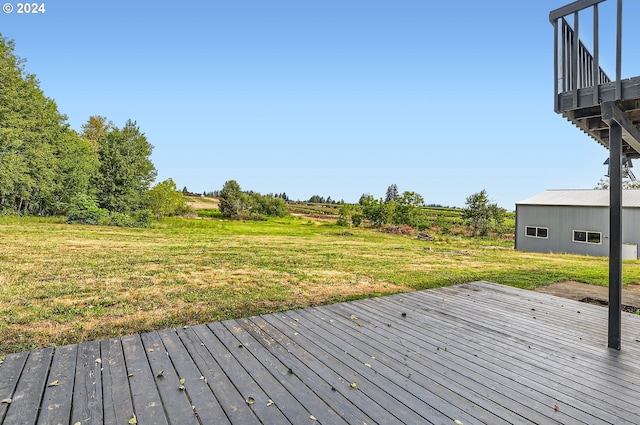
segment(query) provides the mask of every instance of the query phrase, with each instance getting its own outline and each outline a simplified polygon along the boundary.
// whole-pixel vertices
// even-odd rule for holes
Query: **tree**
[[[90,116],[87,123],[83,124],[81,136],[83,139],[89,141],[93,145],[96,150],[99,148],[99,141],[116,128],[114,124],[105,117],[97,115],[98,116]]]
[[[148,193],[149,199],[149,206],[156,217],[161,218],[167,216],[178,215],[187,211],[187,204],[183,194],[183,192],[178,191],[175,182],[170,178],[168,179],[156,184]]]
[[[640,189],[640,181],[636,181],[624,178],[623,177],[622,184],[622,188],[626,190],[631,189]],[[594,189],[601,190],[608,190],[610,185],[609,177],[601,178]]]
[[[122,129],[115,128],[98,141],[99,172],[95,180],[99,205],[111,211],[123,212],[134,211],[145,207],[147,199],[145,195],[156,176],[156,170],[150,159],[153,147],[148,141],[135,122],[128,120]]]
[[[281,198],[273,196],[264,196],[256,192],[247,193],[242,191],[239,184],[234,180],[228,180],[224,185],[220,193],[219,208],[223,216],[236,219],[264,219],[264,216],[286,216],[288,213],[286,206],[286,202]]]
[[[229,180],[224,184],[219,196],[219,208],[223,216],[231,218],[244,218],[244,211],[246,208],[244,198],[246,195],[242,193],[240,186],[235,180]]]
[[[14,55],[15,43],[0,36],[0,209],[25,214],[49,215],[56,212],[56,205],[60,202],[68,202],[74,194],[87,192],[91,175],[95,170],[96,159],[92,152],[73,130],[69,128],[64,115],[59,112],[56,103],[44,95],[35,76],[26,72],[23,66],[24,60]]]
[[[369,221],[373,227],[380,227],[383,225],[388,223],[388,211],[382,199],[378,200],[369,195],[361,199],[362,213],[363,218]]]
[[[359,227],[363,218],[362,213],[362,209],[361,205],[357,204],[356,205],[346,204],[342,203],[339,209],[339,217],[336,224],[340,226],[349,227],[352,225],[356,227]]]
[[[499,207],[494,203],[490,203],[485,189],[481,191],[471,195],[466,200],[466,206],[462,212],[462,217],[472,228],[472,236],[486,236],[489,232],[492,219],[497,227],[502,223],[507,210]]]
[[[398,196],[398,188],[396,184],[391,184],[387,189],[385,198],[385,202],[388,202],[395,201]]]
[[[422,196],[415,192],[406,191],[400,196],[396,195],[393,201],[389,201],[388,204],[395,203],[393,219],[393,224],[403,224],[415,227],[417,223],[417,213],[420,208],[424,206],[424,200]]]

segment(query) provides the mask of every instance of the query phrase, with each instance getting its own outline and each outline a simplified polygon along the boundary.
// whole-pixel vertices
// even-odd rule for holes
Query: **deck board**
[[[8,355],[0,367],[0,399],[12,399],[0,404],[0,424],[125,424],[135,416],[138,423],[158,425],[181,424],[427,424],[535,423],[640,424],[640,399],[635,395],[640,376],[640,316],[623,313],[622,351],[606,348],[606,308],[485,282],[467,284],[214,323]]]
[[[41,405],[42,409],[38,419],[38,424],[47,425],[57,425],[66,424],[70,423],[71,406],[75,376],[75,370],[78,347],[77,345],[68,345],[56,349]]]

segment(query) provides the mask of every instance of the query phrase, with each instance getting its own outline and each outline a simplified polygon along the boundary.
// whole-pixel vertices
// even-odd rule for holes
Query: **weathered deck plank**
[[[38,420],[38,425],[58,425],[69,424],[70,420],[73,389],[75,381],[75,370],[78,347],[77,345],[68,345],[56,349],[43,398],[41,405],[41,411]]]
[[[29,354],[26,352],[13,354],[7,357],[0,368],[0,400],[2,400],[0,404],[0,419],[4,420],[6,414],[16,388]]]
[[[123,348],[123,352],[127,369],[127,375],[132,397],[137,422],[141,424],[160,425],[168,425],[161,400],[140,336],[134,335],[121,338]]]
[[[103,387],[103,398],[104,420],[104,424],[126,424],[133,418],[134,412],[122,346],[122,341],[118,338],[101,341],[101,356]]]
[[[537,423],[640,424],[640,401],[635,393],[640,376],[640,317],[623,313],[623,348],[620,352],[606,348],[606,308],[484,282],[468,284],[203,325],[8,355],[0,370],[0,425],[47,424],[125,424],[135,417],[138,424],[277,424],[416,423],[449,424],[459,421],[465,424]]]
[[[53,353],[53,349],[50,347],[42,350],[31,352],[28,357],[8,410],[5,420],[6,423],[12,423],[26,425],[35,424],[37,420],[41,397],[45,387],[45,382]]]
[[[98,425],[103,423],[102,394],[102,376],[101,372],[100,343],[96,341],[79,344],[76,365],[76,371],[72,402],[71,423],[74,424],[78,423],[90,425]]]

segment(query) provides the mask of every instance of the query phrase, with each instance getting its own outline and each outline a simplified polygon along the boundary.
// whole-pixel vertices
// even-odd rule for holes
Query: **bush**
[[[149,202],[151,209],[158,219],[159,219],[165,216],[171,216],[183,214],[188,211],[186,200],[182,192],[178,191],[175,183],[170,178],[155,185],[148,193]]]
[[[152,211],[148,209],[141,210],[135,211],[132,215],[135,224],[134,227],[150,227],[155,220],[154,215]]]
[[[107,210],[99,207],[96,200],[85,194],[79,194],[74,196],[66,206],[67,223],[90,224],[96,225],[99,224],[104,224],[108,214]]]

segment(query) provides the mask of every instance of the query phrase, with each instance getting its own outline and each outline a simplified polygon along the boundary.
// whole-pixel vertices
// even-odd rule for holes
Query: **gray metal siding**
[[[518,205],[516,213],[516,249],[523,251],[570,253],[586,254],[596,256],[608,256],[609,210],[605,207],[584,207],[529,205]],[[597,244],[582,243],[573,241],[573,230],[593,231],[592,232],[602,232],[601,243]],[[526,236],[525,230],[526,226],[532,226],[548,228],[548,238],[544,239]]]

